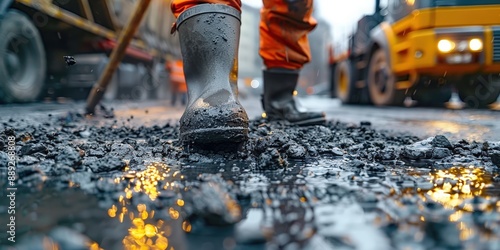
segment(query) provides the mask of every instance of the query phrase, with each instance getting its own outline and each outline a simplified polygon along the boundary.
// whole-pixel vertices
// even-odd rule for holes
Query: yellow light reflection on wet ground
[[[472,204],[465,202],[477,196],[485,196],[484,191],[485,187],[493,182],[492,177],[486,173],[484,169],[471,166],[469,167],[455,167],[445,170],[439,170],[429,174],[430,182],[434,184],[434,188],[426,192],[426,196],[435,201],[442,204],[446,209],[454,209],[460,206],[466,211],[472,211]]]
[[[467,223],[463,221],[464,213],[468,213],[472,212],[476,209],[483,211],[492,210],[487,207],[474,207],[473,200],[476,197],[482,197],[486,199],[492,198],[486,194],[485,189],[493,183],[492,177],[482,168],[470,166],[468,167],[455,167],[445,170],[440,170],[429,173],[429,181],[433,184],[433,188],[427,191],[420,191],[421,198],[425,201],[430,200],[442,204],[444,208],[455,211],[448,218],[449,221],[457,224],[457,227],[460,233],[460,240],[465,241],[474,236],[478,233]],[[425,221],[425,217],[421,217],[421,221]]]
[[[118,200],[118,204],[112,205],[108,210],[108,215],[112,218],[116,218],[123,223],[125,218],[130,219],[132,225],[123,240],[123,245],[125,249],[153,249],[158,250],[173,249],[173,245],[169,247],[169,242],[168,238],[171,233],[171,229],[168,225],[164,225],[164,221],[160,219],[155,219],[155,210],[149,209],[147,204],[141,203],[132,209],[130,200],[137,194],[144,194],[148,196],[151,201],[155,201],[163,190],[172,190],[180,185],[175,182],[185,177],[178,171],[172,172],[172,168],[164,163],[152,163],[147,166],[145,170],[139,172],[127,170],[123,177],[114,179],[114,183],[129,182],[124,191],[125,196],[121,195]],[[168,210],[170,217],[175,220],[180,218],[180,212],[171,206]],[[181,208],[185,202],[181,199],[176,199],[176,205]],[[183,230],[189,233],[190,229],[186,230],[183,223]]]
[[[181,207],[184,206],[184,201],[182,199],[178,199],[177,201],[177,205]]]
[[[125,249],[153,249],[164,250],[168,248],[168,236],[165,232],[161,230],[163,224],[163,220],[157,220],[155,224],[147,223],[151,221],[154,221],[152,215],[154,211],[148,212],[148,207],[144,204],[139,204],[137,207],[137,215],[132,220],[132,226],[129,230],[129,234],[123,238],[123,244]]]
[[[182,225],[182,229],[186,232],[189,232],[187,233],[191,232],[192,227],[190,223],[188,222],[190,221],[183,221]]]

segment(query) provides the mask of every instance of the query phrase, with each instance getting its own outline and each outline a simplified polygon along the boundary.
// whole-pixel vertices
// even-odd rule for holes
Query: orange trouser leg
[[[263,58],[265,66],[269,69],[273,68],[300,69],[306,63],[310,61],[311,56],[307,34],[316,26],[317,22],[312,16],[313,0],[263,0],[264,5],[261,11],[260,34],[260,56]]]
[[[173,0],[171,4],[171,9],[175,16],[176,17],[178,17],[182,12],[191,7],[195,6],[199,4],[204,4],[208,3],[215,4],[223,4],[228,5],[240,11],[241,11],[241,0]]]
[[[260,55],[263,59],[264,63],[267,68],[276,68],[299,69],[306,63],[309,62],[311,57],[307,35],[316,25],[316,21],[312,16],[312,12],[313,0],[263,0],[264,5],[261,11],[260,36]],[[177,17],[185,10],[198,4],[210,3],[225,4],[235,8],[241,11],[241,0],[173,0],[171,6],[173,13]]]

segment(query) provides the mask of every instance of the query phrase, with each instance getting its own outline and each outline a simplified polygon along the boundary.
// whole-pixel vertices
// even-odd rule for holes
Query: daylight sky
[[[373,0],[349,0],[351,1],[343,0],[315,0],[314,3],[320,14],[325,20],[329,22],[332,27],[332,33],[335,40],[340,39],[344,39],[354,29],[356,21],[364,14],[373,13],[375,1]],[[241,0],[246,4],[258,7],[262,6],[262,0]]]

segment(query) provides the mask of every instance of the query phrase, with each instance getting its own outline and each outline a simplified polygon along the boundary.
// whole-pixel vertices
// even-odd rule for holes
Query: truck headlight
[[[455,47],[455,43],[447,39],[441,39],[438,43],[438,50],[443,53],[447,53],[452,51]]]
[[[475,52],[480,51],[483,49],[483,44],[482,40],[477,38],[474,38],[469,41],[469,48],[470,50]]]

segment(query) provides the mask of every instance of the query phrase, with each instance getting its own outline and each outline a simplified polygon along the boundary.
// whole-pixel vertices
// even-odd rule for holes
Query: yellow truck
[[[385,105],[401,105],[408,96],[423,105],[438,106],[449,100],[453,90],[457,91],[461,99],[470,107],[485,107],[495,102],[500,94],[500,0],[387,0],[387,5],[382,8],[380,0],[377,0],[374,14],[365,16],[358,21],[356,31],[350,37],[347,51],[336,51],[331,61],[332,77],[332,94],[336,95],[343,103]]]
[[[107,62],[108,57],[115,46],[120,32],[123,28],[132,12],[135,5],[139,0],[0,0],[0,102],[28,102],[33,101],[48,92],[71,89],[80,91],[84,97],[96,81]],[[124,59],[116,73],[107,96],[113,98],[122,96],[141,99],[153,97],[162,86],[158,78],[163,71],[167,54],[179,55],[178,39],[170,35],[170,28],[175,19],[170,10],[170,0],[153,0],[146,16],[129,48]],[[74,56],[76,64],[71,66],[66,63],[65,56]]]

